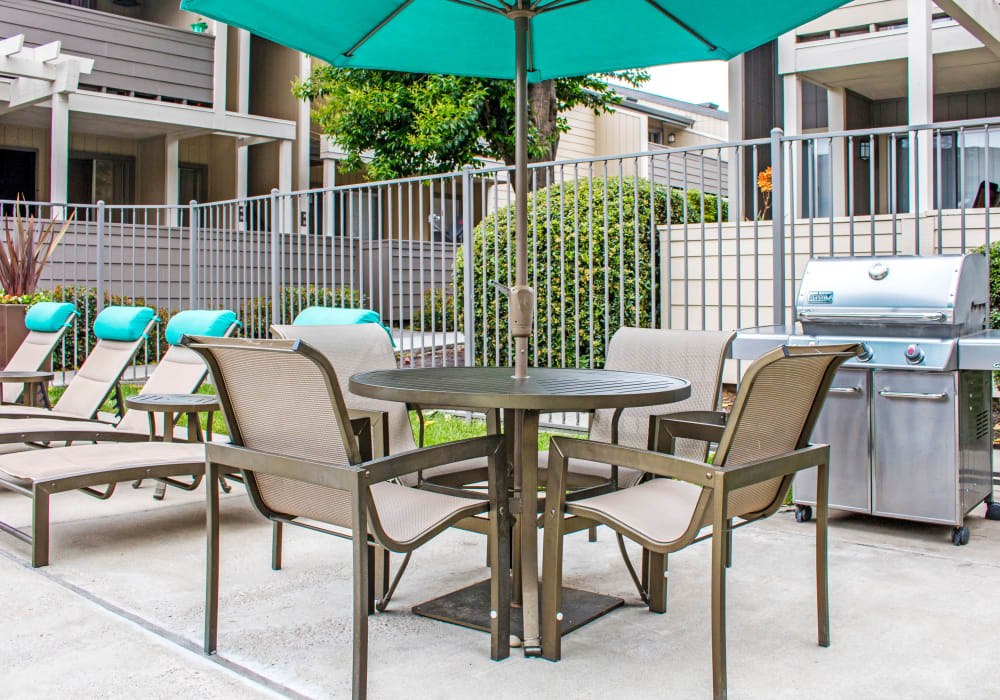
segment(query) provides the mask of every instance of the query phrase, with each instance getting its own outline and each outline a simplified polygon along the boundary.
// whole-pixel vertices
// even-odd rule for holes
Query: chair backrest
[[[698,410],[713,410],[717,408],[721,389],[721,377],[726,351],[734,336],[732,331],[714,331],[646,329],[623,327],[614,334],[609,345],[606,368],[613,370],[645,372],[681,377],[691,382],[691,394],[689,398],[672,404],[628,409],[623,411],[619,422],[618,443],[624,446],[645,449],[648,443],[649,416],[677,411]],[[611,443],[614,410],[602,409],[595,413],[590,431],[590,439]],[[707,445],[700,441],[680,439],[675,446],[675,454],[686,458],[704,460],[707,455]]]
[[[714,462],[716,466],[740,465],[781,455],[807,446],[835,372],[843,362],[856,355],[860,346],[855,343],[823,346],[780,347],[761,356],[748,369],[742,381],[725,429],[716,451]],[[783,499],[791,479],[777,478],[737,489],[729,495],[729,517],[745,516],[767,510],[779,499]]]
[[[54,408],[60,411],[86,418],[93,417],[107,397],[114,389],[121,376],[145,341],[149,332],[158,321],[153,310],[147,307],[109,307],[98,315],[94,326],[98,341],[83,364],[77,371]]]
[[[239,324],[233,311],[210,311],[188,310],[177,313],[166,326],[165,336],[171,344],[143,385],[142,394],[174,394],[193,393],[200,387],[208,372],[207,365],[197,353],[179,344],[185,333],[216,337],[225,337],[231,335]],[[128,432],[149,432],[148,414],[142,411],[128,410],[115,428]],[[155,414],[157,432],[162,429],[162,414]]]
[[[201,355],[208,365],[230,430],[232,444],[264,452],[340,465],[360,463],[359,447],[353,436],[337,375],[329,361],[320,351],[299,340],[262,340],[187,336],[182,343]],[[280,514],[305,517],[340,526],[351,526],[351,498],[347,492],[260,473],[246,472],[246,481],[253,502],[265,515]]]
[[[380,400],[356,395],[349,391],[349,378],[358,372],[383,369],[395,369],[397,364],[392,343],[382,326],[374,323],[351,325],[275,325],[271,327],[272,335],[279,338],[303,340],[324,354],[337,371],[343,397],[348,408],[387,412],[389,427],[389,452],[394,455],[417,448],[410,424],[408,412],[404,403]]]
[[[68,329],[72,327],[77,313],[72,303],[40,302],[30,308],[25,317],[25,323],[28,333],[5,367],[5,371],[36,371],[40,370]],[[4,384],[0,389],[4,403],[15,403],[23,391],[23,384]]]

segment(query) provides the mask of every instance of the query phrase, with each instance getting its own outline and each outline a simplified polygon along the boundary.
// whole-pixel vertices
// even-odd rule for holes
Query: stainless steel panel
[[[960,496],[960,514],[966,514],[992,493],[992,454],[991,373],[979,371],[959,371],[959,419],[958,434],[960,463],[958,488]]]
[[[962,370],[977,370],[1000,371],[1000,330],[986,330],[976,334],[959,339],[958,368]]]
[[[866,512],[871,512],[870,408],[870,372],[859,369],[840,369],[835,378],[812,436],[812,443],[827,443],[831,447],[830,470],[830,506],[839,509]],[[814,504],[816,496],[816,468],[798,473],[793,488],[793,501],[799,504]]]
[[[873,508],[874,514],[957,525],[961,520],[956,492],[958,464],[956,387],[957,373],[883,370],[873,372],[874,479]]]
[[[733,359],[744,360],[752,360],[756,359],[765,353],[789,342],[789,335],[794,332],[794,328],[781,326],[764,327],[740,330],[730,347],[730,354]]]
[[[912,256],[813,258],[806,265],[796,303],[796,320],[801,321],[805,333],[833,335],[863,333],[875,336],[899,335],[946,338],[980,331],[985,325],[987,274],[985,257],[977,253],[958,256]]]

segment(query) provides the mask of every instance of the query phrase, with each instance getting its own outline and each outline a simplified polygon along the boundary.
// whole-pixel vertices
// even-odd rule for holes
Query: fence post
[[[105,278],[104,264],[105,228],[105,218],[106,212],[104,200],[97,201],[97,228],[96,239],[97,243],[96,258],[96,265],[97,269],[96,280],[96,309],[99,314],[104,308]]]
[[[770,143],[772,178],[772,226],[773,324],[785,325],[785,248],[784,244],[785,222],[785,182],[782,148],[783,129],[776,127],[770,131]]]
[[[189,203],[189,284],[190,308],[196,308],[200,306],[198,273],[199,269],[199,224],[197,220],[197,201],[192,199]]]
[[[471,165],[465,165],[462,169],[462,185],[463,211],[462,215],[463,251],[463,267],[465,272],[463,278],[464,339],[465,339],[464,360],[465,366],[473,366],[475,358],[474,294],[473,225],[473,218],[474,214],[473,201],[474,194],[472,177],[473,169]]]
[[[279,302],[280,298],[279,288],[280,278],[279,270],[280,264],[280,232],[282,220],[281,213],[279,208],[281,201],[278,196],[279,192],[276,188],[270,191],[271,223],[270,257],[271,269],[270,279],[271,289],[271,324],[281,323],[285,320],[280,316]]]

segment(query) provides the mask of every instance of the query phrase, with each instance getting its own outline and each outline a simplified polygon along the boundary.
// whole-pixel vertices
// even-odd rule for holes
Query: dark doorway
[[[29,150],[0,149],[0,200],[4,200],[2,211],[3,215],[9,215],[13,213],[14,205],[7,201],[21,199],[32,202],[36,197],[36,171],[37,152]]]

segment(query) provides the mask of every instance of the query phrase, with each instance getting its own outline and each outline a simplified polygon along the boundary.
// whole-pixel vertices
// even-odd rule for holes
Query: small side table
[[[38,406],[37,397],[41,392],[42,404],[46,409],[51,409],[51,404],[48,395],[48,384],[53,379],[54,373],[41,371],[0,371],[0,384],[25,384],[22,396],[26,405],[33,408]]]
[[[163,414],[163,442],[173,442],[174,427],[182,414],[188,417],[188,442],[202,442],[202,433],[199,420],[199,413],[208,413],[207,429],[205,433],[205,441],[211,441],[213,416],[214,412],[221,409],[216,395],[200,394],[139,394],[125,398],[125,404],[130,409],[148,412],[148,416],[151,441],[157,438],[156,429],[155,414],[159,413]],[[200,483],[202,477],[198,477],[190,484],[170,480],[170,484],[186,490],[194,490]],[[161,500],[165,497],[166,481],[162,480],[157,483],[154,499]],[[133,488],[139,488],[141,479],[133,483]],[[227,484],[222,484],[227,493],[231,489]]]

